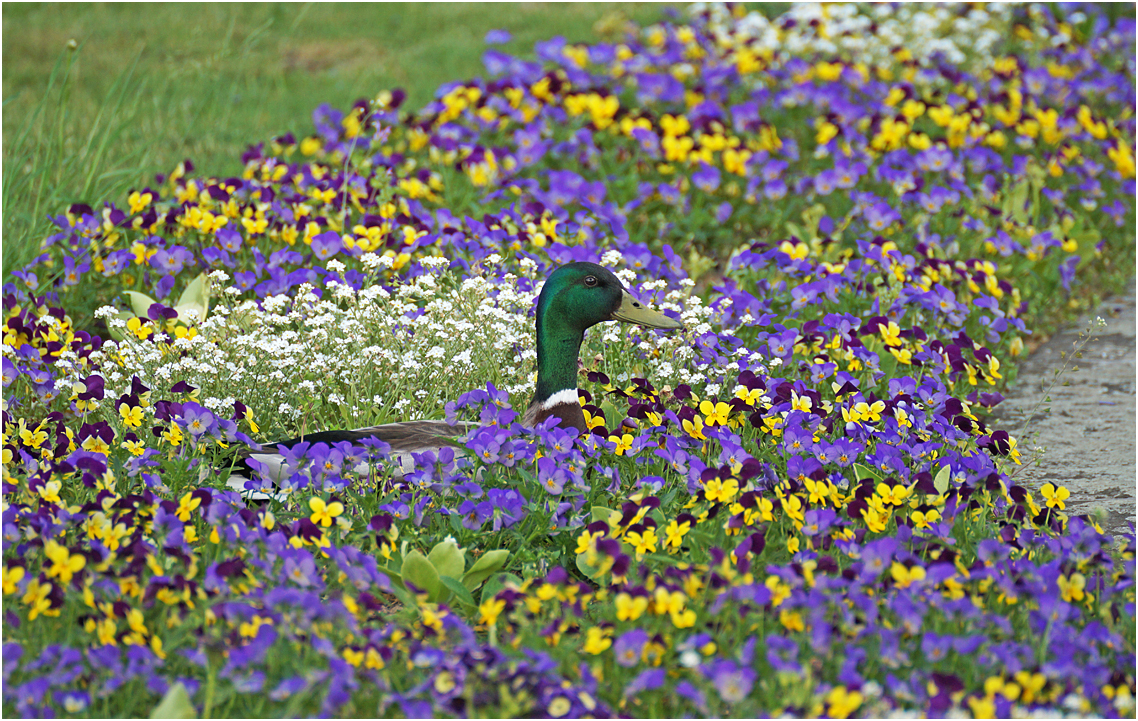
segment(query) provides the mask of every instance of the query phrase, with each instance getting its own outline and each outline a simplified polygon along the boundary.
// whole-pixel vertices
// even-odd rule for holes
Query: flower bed
[[[404,113],[398,91],[343,111],[317,108],[314,135],[251,146],[241,178],[198,176],[189,162],[117,205],[70,207],[37,260],[4,289],[4,711],[24,716],[149,714],[161,700],[163,715],[641,716],[1134,714],[1134,533],[1111,537],[1091,518],[1065,515],[1065,487],[1018,487],[1006,473],[1021,461],[1015,439],[985,421],[1046,302],[1134,262],[1134,24],[1084,7],[1060,20],[1041,8],[796,7],[772,21],[734,7],[694,6],[689,19],[636,30],[620,45],[537,44],[535,62],[487,52],[488,79],[445,86],[425,109]],[[517,423],[533,387],[532,305],[547,270],[574,259],[609,265],[639,297],[686,323],[680,335],[602,325],[586,336],[580,380],[589,437]],[[300,433],[419,416],[481,421],[462,455],[449,447],[417,457],[415,471],[394,479],[378,444],[298,445],[282,500],[248,505],[224,485],[237,447]]]

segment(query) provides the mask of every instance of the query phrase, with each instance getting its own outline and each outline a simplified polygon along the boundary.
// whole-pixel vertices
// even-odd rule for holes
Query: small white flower
[[[623,255],[620,251],[611,249],[606,251],[602,256],[600,264],[603,266],[615,267],[623,262]]]

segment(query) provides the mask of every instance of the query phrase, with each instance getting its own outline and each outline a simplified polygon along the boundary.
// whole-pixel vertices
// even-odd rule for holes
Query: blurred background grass
[[[408,92],[408,109],[423,106],[441,83],[483,75],[484,35],[497,27],[514,34],[504,51],[531,58],[534,42],[561,34],[571,42],[619,39],[628,19],[645,25],[663,18],[669,6],[656,4],[321,4],[13,4],[3,4],[3,274],[5,279],[36,256],[41,239],[53,231],[45,216],[60,214],[72,203],[85,202],[97,208],[107,199],[122,205],[130,188],[141,187],[188,157],[203,174],[229,175],[241,172],[240,154],[247,146],[290,131],[300,136],[311,132],[311,111],[323,102],[343,109],[356,100],[399,86]]]

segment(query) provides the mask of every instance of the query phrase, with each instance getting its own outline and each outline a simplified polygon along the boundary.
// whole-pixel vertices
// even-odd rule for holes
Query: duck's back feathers
[[[369,439],[377,439],[387,444],[393,456],[397,454],[419,453],[438,448],[449,443],[448,439],[453,439],[464,435],[478,424],[463,422],[453,425],[441,420],[417,420],[386,424],[350,430],[334,430],[317,432],[274,444],[278,447],[290,448],[301,442],[333,444],[345,441],[358,445]]]
[[[245,498],[253,500],[282,499],[281,493],[246,489],[246,483],[257,475],[278,485],[294,473],[281,451],[305,442],[312,444],[322,443],[330,446],[345,441],[355,445],[364,445],[373,438],[388,445],[396,476],[401,476],[414,469],[413,454],[437,450],[446,445],[462,447],[460,438],[479,425],[463,421],[453,425],[443,420],[419,420],[386,424],[350,430],[333,430],[310,433],[303,436],[262,446],[260,450],[243,452],[239,457],[226,485],[241,492]],[[357,473],[366,473],[369,465],[365,462],[352,469]],[[256,461],[259,469],[249,462]]]

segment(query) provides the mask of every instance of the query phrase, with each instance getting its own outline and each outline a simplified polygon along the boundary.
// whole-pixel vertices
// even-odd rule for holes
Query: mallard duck
[[[588,262],[572,262],[559,267],[549,275],[536,303],[537,379],[534,395],[522,419],[524,426],[533,427],[552,417],[560,419],[560,428],[576,428],[581,435],[588,431],[578,398],[577,379],[579,352],[586,330],[599,323],[614,320],[658,329],[671,330],[683,328],[682,323],[650,309],[633,297],[614,274],[602,266]],[[262,500],[276,496],[263,490],[245,489],[254,472],[277,483],[292,474],[282,451],[302,442],[331,444],[343,441],[358,443],[371,437],[390,445],[391,457],[398,465],[397,473],[408,472],[414,465],[412,454],[435,450],[453,443],[478,425],[464,422],[453,425],[444,420],[415,420],[349,430],[327,430],[266,445],[241,457],[226,483],[249,499]],[[260,468],[255,468],[249,460],[258,461]],[[358,472],[366,472],[366,466],[360,466]]]

